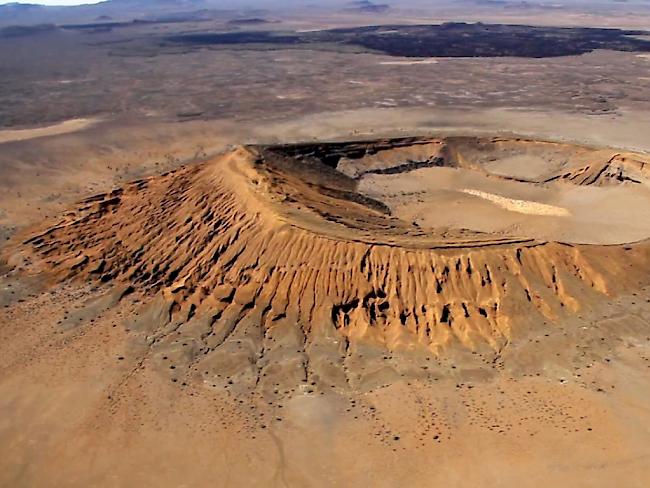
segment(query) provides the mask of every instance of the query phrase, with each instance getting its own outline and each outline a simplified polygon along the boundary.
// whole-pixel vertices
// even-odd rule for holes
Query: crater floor
[[[434,232],[441,228],[464,229],[505,236],[531,237],[539,240],[589,244],[621,244],[650,238],[650,167],[646,157],[606,150],[578,147],[568,144],[519,140],[497,140],[486,141],[459,138],[425,144],[423,148],[383,151],[354,160],[345,160],[339,166],[359,181],[358,192],[387,204],[394,216]],[[361,169],[369,165],[376,169]]]

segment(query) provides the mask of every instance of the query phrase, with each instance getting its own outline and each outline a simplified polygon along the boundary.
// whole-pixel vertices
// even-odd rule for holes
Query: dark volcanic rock
[[[570,28],[493,24],[446,23],[441,25],[393,26],[370,26],[301,33],[272,33],[267,31],[224,33],[205,33],[182,35],[166,38],[170,42],[197,45],[278,44],[307,45],[312,49],[317,49],[324,44],[333,44],[355,46],[395,56],[414,57],[518,57],[541,58],[584,54],[599,49],[607,49],[632,52],[650,52],[650,42],[634,37],[645,33],[641,31],[597,28]]]

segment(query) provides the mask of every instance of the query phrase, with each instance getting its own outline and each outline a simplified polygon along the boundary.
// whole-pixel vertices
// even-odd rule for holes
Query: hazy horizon
[[[84,1],[66,0],[42,0],[38,1],[20,0],[0,0],[0,5],[16,3],[27,4],[34,4],[50,6],[68,6],[88,4],[93,4],[100,3],[105,0],[88,0]]]

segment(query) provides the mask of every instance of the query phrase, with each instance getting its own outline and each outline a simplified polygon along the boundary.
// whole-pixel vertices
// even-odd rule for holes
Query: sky
[[[32,4],[53,5],[75,5],[97,3],[102,0],[87,0],[83,1],[73,0],[0,0],[0,4],[15,3],[28,3]]]

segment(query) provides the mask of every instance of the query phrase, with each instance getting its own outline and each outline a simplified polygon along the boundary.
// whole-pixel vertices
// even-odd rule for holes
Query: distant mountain
[[[289,10],[308,6],[312,10],[320,8],[340,8],[346,4],[346,0],[329,0],[313,5],[315,0],[155,0],[108,0],[100,3],[75,6],[49,6],[13,3],[0,5],[0,26],[19,25],[31,25],[49,23],[59,24],[88,23],[108,20],[122,22],[137,19],[154,19],[160,16],[183,14],[190,14],[200,11],[204,13],[210,11],[231,12],[235,15],[252,17],[251,11],[257,16],[260,12]],[[372,2],[360,2],[359,8],[365,9],[372,8]]]
[[[381,3],[375,3],[369,0],[359,0],[355,1],[351,1],[349,6],[344,9],[350,11],[355,11],[367,13],[383,13],[387,12],[391,8],[389,4]]]
[[[0,25],[10,25],[18,23],[27,23],[32,24],[45,22],[45,17],[47,16],[47,12],[56,7],[48,7],[40,5],[32,4],[9,3],[9,4],[0,5]]]

